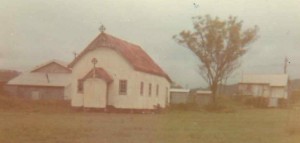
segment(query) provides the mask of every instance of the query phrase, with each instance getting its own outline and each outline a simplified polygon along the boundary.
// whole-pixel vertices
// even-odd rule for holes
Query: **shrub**
[[[252,102],[253,96],[247,95],[235,95],[237,96],[232,96],[233,101],[244,104],[248,105],[252,103],[249,102]]]
[[[288,100],[283,98],[279,98],[281,99],[278,99],[278,106],[281,108],[287,108],[288,106]]]
[[[262,96],[258,97],[252,97],[245,100],[245,104],[248,105],[250,105],[257,108],[267,108],[268,106],[268,98],[264,97],[260,97]]]
[[[269,99],[265,97],[257,96],[258,97],[246,95],[239,95],[234,97],[233,96],[233,100],[241,103],[245,105],[254,107],[259,108],[264,108],[268,107],[268,103]]]
[[[171,110],[179,110],[183,111],[192,110],[199,110],[200,107],[196,104],[194,103],[189,103],[183,104],[185,103],[182,103],[178,104],[172,104],[170,107]]]

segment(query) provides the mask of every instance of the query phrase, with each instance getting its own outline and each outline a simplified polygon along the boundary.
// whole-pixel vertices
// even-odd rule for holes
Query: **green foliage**
[[[264,97],[260,97],[259,95],[259,97],[243,95],[239,95],[237,96],[233,96],[232,99],[237,102],[241,103],[245,105],[257,108],[266,108],[268,107],[269,99],[270,98]],[[283,98],[279,98],[278,101],[278,107],[281,108],[287,108],[288,106],[288,100]]]
[[[219,84],[230,76],[235,69],[239,67],[240,63],[238,61],[239,58],[244,55],[247,51],[247,46],[256,39],[257,35],[258,27],[256,26],[252,28],[246,29],[242,29],[242,21],[238,21],[236,17],[229,17],[228,19],[222,20],[217,17],[213,18],[208,15],[204,17],[199,16],[193,18],[194,31],[183,31],[177,36],[172,37],[180,44],[186,47],[192,51],[198,58],[201,63],[203,63],[199,65],[199,72],[202,77],[207,81],[213,94],[213,102],[216,94],[215,94]]]
[[[205,110],[210,112],[214,112],[229,113],[234,113],[243,108],[243,105],[238,102],[237,102],[230,98],[232,97],[221,96],[217,96],[217,102],[212,103],[205,106],[204,107]]]
[[[246,95],[239,95],[237,96],[233,96],[232,99],[247,106],[249,106],[257,108],[267,108],[268,106],[268,98],[262,97],[258,97]]]
[[[271,110],[257,109],[247,109],[232,114],[224,113],[197,112],[191,111],[174,111],[163,114],[124,114],[106,113],[84,112],[75,113],[75,112],[66,113],[62,112],[57,112],[49,114],[48,112],[25,112],[6,110],[0,112],[0,142],[3,143],[93,143],[138,143],[142,142],[149,143],[197,143],[201,142],[208,143],[298,143],[300,139],[299,128],[296,123],[288,126],[287,121],[293,117],[287,118],[289,110],[275,109]],[[294,120],[299,122],[298,116],[294,116]],[[298,110],[293,115],[300,115]]]
[[[131,114],[88,112],[76,112],[68,111],[69,107],[62,103],[56,103],[53,101],[24,101],[24,99],[17,99],[6,96],[0,96],[0,143],[41,143],[84,143],[88,142],[131,143],[150,142],[181,143],[185,142],[194,143],[202,142],[209,143],[234,143],[238,142],[249,143],[298,143],[300,139],[299,120],[300,110],[293,110],[293,113],[289,110],[275,109],[271,110],[257,109],[252,109],[240,110],[231,114],[224,112],[207,112],[202,108],[204,112],[198,112],[185,110],[185,111],[172,110],[163,114]],[[226,108],[242,108],[234,100],[224,97],[218,97],[218,101]]]
[[[170,108],[172,112],[173,111],[190,111],[205,112],[203,111],[209,112],[213,112],[228,113],[232,113],[236,112],[239,107],[240,109],[240,105],[239,105],[235,102],[231,100],[232,99],[218,97],[218,102],[214,103],[212,103],[205,105],[197,105],[197,104],[193,102],[184,104],[172,104]]]

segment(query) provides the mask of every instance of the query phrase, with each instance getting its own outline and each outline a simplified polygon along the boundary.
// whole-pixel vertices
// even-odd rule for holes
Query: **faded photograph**
[[[32,0],[0,0],[0,143],[175,143],[300,143],[300,0],[228,0],[126,0],[54,0],[50,1]]]

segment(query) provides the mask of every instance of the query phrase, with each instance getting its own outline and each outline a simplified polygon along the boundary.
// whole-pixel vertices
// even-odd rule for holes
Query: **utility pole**
[[[288,64],[291,62],[289,62],[287,57],[285,57],[284,64],[284,74],[287,74],[287,70]]]

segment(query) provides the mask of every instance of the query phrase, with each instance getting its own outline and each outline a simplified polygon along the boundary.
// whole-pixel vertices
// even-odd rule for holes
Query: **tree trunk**
[[[216,104],[217,88],[217,85],[218,87],[217,83],[213,83],[211,86],[212,98],[212,103],[215,104]]]

